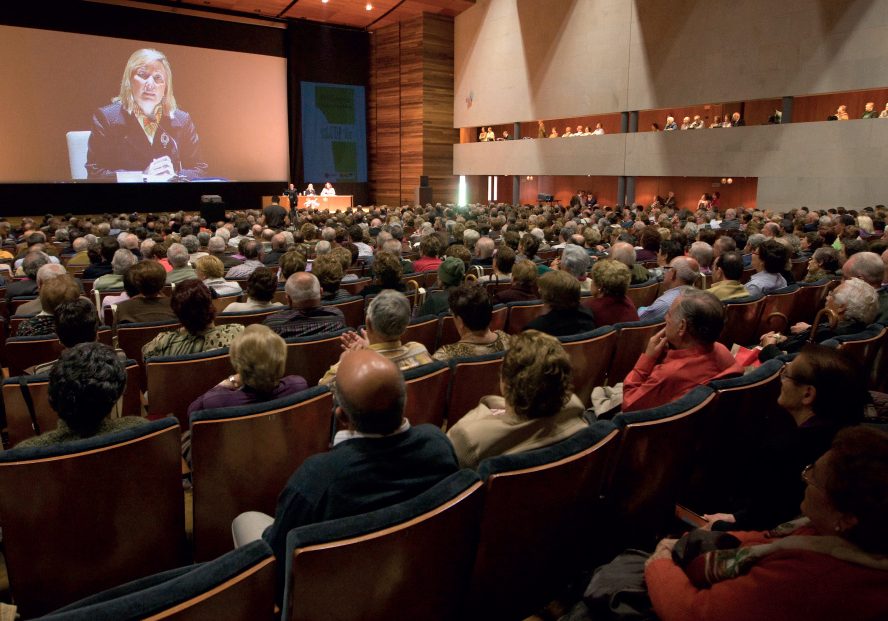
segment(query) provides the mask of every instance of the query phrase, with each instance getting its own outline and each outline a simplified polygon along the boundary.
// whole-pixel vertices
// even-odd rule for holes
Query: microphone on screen
[[[176,140],[169,134],[165,131],[161,129],[160,141],[162,149],[165,151],[169,150],[170,158],[173,163],[176,180],[187,180],[181,173],[182,169],[178,146]]]

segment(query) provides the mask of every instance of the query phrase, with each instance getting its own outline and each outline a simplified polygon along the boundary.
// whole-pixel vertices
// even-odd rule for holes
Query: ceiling
[[[417,17],[424,13],[454,16],[475,5],[475,0],[369,0],[372,10],[367,10],[368,0],[330,0],[325,3],[320,0],[177,0],[152,2],[161,6],[200,10],[207,10],[242,16],[287,19],[302,19],[372,30]]]

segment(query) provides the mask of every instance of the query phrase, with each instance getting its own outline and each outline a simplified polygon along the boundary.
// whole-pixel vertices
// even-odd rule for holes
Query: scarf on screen
[[[152,144],[161,120],[163,116],[163,104],[161,103],[154,108],[152,116],[146,115],[138,105],[134,106],[133,114],[140,124],[149,140]]]
[[[704,552],[691,559],[675,560],[683,569],[693,583],[699,588],[707,588],[719,582],[739,577],[746,574],[759,562],[771,554],[785,550],[803,550],[828,555],[846,562],[888,572],[888,557],[876,555],[865,552],[849,541],[839,536],[799,535],[792,534],[801,528],[810,526],[810,519],[805,517],[782,524],[766,534],[774,542],[730,549],[717,549]]]

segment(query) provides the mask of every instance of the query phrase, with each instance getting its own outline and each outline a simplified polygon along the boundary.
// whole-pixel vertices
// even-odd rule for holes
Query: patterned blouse
[[[41,336],[55,334],[55,320],[53,314],[39,314],[27,319],[19,325],[15,336]]]
[[[229,346],[233,339],[244,330],[244,325],[231,323],[213,327],[203,332],[192,334],[184,328],[159,334],[142,348],[142,352],[145,359],[158,356],[175,356],[202,352]]]
[[[488,344],[471,343],[459,341],[459,342],[442,346],[434,353],[433,358],[437,360],[447,360],[452,358],[465,357],[475,357],[506,350],[508,348],[510,336],[499,329],[494,332],[497,336],[496,340]]]

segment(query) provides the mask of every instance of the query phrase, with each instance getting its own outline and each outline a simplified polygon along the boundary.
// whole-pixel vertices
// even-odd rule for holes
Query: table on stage
[[[305,209],[306,200],[312,199],[317,202],[316,209],[323,210],[334,211],[338,209],[343,210],[353,206],[353,195],[319,196],[311,197],[300,195],[297,198],[297,209]],[[280,205],[288,210],[291,208],[290,201],[287,195],[280,195]],[[271,196],[262,196],[262,203],[263,208],[267,206],[271,203]]]

